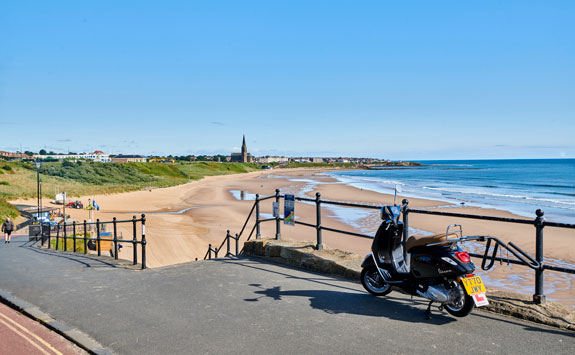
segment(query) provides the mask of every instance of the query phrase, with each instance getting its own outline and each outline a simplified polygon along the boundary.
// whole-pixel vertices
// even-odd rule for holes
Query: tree
[[[41,149],[39,152],[40,155],[47,155],[47,151],[45,149]]]

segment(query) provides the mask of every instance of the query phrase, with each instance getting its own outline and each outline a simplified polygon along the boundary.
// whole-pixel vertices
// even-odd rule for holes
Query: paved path
[[[272,264],[256,259],[205,261],[142,271],[117,268],[83,255],[64,254],[25,247],[23,242],[13,242],[9,247],[0,246],[0,288],[38,307],[56,319],[88,334],[117,354],[309,354],[478,353],[575,354],[575,334],[478,311],[463,319],[456,319],[445,313],[434,312],[433,320],[427,321],[424,316],[425,302],[396,293],[384,298],[376,298],[363,291],[360,285],[349,281]]]
[[[45,327],[37,322],[32,320],[3,304],[0,304],[0,354],[27,354],[31,355],[35,354],[50,355],[69,355],[88,354],[59,335],[49,330]]]

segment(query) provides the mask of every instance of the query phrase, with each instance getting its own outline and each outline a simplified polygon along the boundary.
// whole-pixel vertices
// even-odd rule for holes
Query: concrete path
[[[90,257],[47,251],[25,246],[25,242],[16,240],[8,246],[0,245],[0,289],[31,303],[61,322],[86,333],[117,354],[292,354],[495,353],[575,354],[575,337],[572,333],[478,311],[460,320],[434,310],[433,320],[425,320],[423,312],[427,304],[421,299],[412,300],[396,292],[384,298],[376,298],[363,291],[361,285],[349,281],[272,264],[256,259],[206,261],[143,271],[118,268]]]

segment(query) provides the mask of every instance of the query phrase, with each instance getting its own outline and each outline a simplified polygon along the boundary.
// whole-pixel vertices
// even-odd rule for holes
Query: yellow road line
[[[43,353],[47,355],[52,355],[44,349],[39,345],[29,338],[24,334],[20,332],[2,319],[0,319],[0,323],[4,324],[6,327],[10,329],[15,333],[20,336]]]
[[[0,316],[4,318],[37,340],[46,347],[58,355],[63,355],[63,354],[53,347],[50,344],[40,337],[33,333],[29,330],[20,324],[5,315],[1,313],[0,312]],[[25,335],[21,334],[15,329],[13,328],[8,324],[0,319],[0,322],[4,323],[6,325],[17,333],[24,337],[28,341],[36,346],[36,344],[30,341]]]

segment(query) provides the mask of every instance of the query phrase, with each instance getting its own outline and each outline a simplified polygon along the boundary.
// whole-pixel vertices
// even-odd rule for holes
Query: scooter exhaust
[[[418,290],[416,291],[419,296],[429,299],[433,301],[441,303],[445,303],[449,302],[450,299],[448,290],[442,287],[432,286],[428,286],[427,290],[426,292],[422,292]]]

